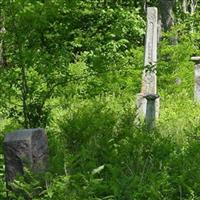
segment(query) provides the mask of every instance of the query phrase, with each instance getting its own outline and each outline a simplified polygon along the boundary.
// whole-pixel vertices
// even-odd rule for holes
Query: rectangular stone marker
[[[196,64],[195,67],[195,88],[194,97],[195,101],[200,102],[200,64]]]
[[[196,57],[192,57],[191,59],[194,63],[195,62],[194,77],[194,83],[195,81],[194,88],[194,100],[199,103],[200,101],[200,56],[194,56]]]
[[[143,118],[146,114],[147,101],[143,96],[147,94],[157,94],[157,79],[156,72],[157,52],[158,31],[158,12],[156,7],[148,7],[147,10],[147,23],[146,38],[145,42],[144,69],[142,79],[142,87],[140,95],[139,93],[137,99],[138,115],[143,116]],[[156,99],[156,116],[158,116],[159,111],[159,99]]]
[[[24,171],[24,167],[26,167],[33,172],[40,172],[44,171],[47,167],[48,151],[47,137],[45,133],[44,129],[38,128],[36,129],[30,129],[18,130],[18,131],[6,134],[4,140],[4,153],[5,161],[6,179],[7,183],[13,181],[16,176],[19,175],[23,175]]]

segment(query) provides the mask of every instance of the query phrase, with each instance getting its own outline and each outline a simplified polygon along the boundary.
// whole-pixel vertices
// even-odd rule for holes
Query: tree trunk
[[[195,14],[194,13],[197,7],[197,0],[191,0],[190,6],[191,12],[191,14]]]
[[[183,12],[187,15],[188,15],[192,16],[195,12],[197,7],[197,0],[183,0],[182,5]],[[192,29],[194,29],[193,22],[191,22],[190,25],[190,31],[191,33],[195,30]]]
[[[165,32],[170,31],[173,26],[175,23],[175,19],[174,12],[173,10],[176,4],[176,0],[159,0],[159,5],[161,17],[162,27],[164,31]],[[170,38],[170,42],[172,45],[176,45],[177,43],[177,36],[175,35]]]
[[[182,4],[183,10],[183,12],[187,14],[188,13],[192,15],[192,13],[193,15],[197,7],[197,0],[183,0]]]
[[[159,0],[159,4],[160,10],[162,21],[162,25],[165,32],[171,29],[171,28],[174,24],[175,23],[175,19],[173,9],[175,5],[176,1],[174,0]]]

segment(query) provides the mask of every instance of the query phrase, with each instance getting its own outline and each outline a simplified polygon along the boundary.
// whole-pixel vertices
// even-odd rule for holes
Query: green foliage
[[[15,119],[25,127],[29,127],[46,126],[49,122],[48,118],[50,110],[47,101],[52,97],[60,96],[59,90],[65,91],[74,90],[74,85],[69,83],[79,80],[86,81],[86,77],[90,78],[87,83],[80,82],[85,88],[76,88],[76,91],[83,93],[87,92],[87,95],[94,96],[100,93],[100,91],[108,91],[115,92],[121,88],[127,87],[128,83],[123,81],[127,73],[133,73],[132,68],[135,64],[133,57],[137,52],[134,47],[141,44],[144,31],[144,23],[137,10],[133,10],[127,7],[119,6],[112,8],[106,6],[100,7],[96,7],[98,2],[82,1],[78,1],[74,3],[61,1],[52,1],[48,2],[37,1],[33,2],[29,1],[4,2],[5,27],[6,31],[3,36],[7,62],[5,68],[2,68],[0,76],[2,92],[1,98],[4,114]],[[123,80],[121,86],[117,85],[110,89],[110,83],[117,79]],[[74,66],[75,72],[71,71]],[[84,66],[85,70],[80,68]]]
[[[176,14],[178,25],[174,26],[170,32],[163,34],[160,42],[157,66],[158,84],[158,90],[161,97],[160,119],[157,124],[157,128],[151,132],[144,127],[142,123],[135,124],[135,96],[140,90],[143,67],[144,35],[145,30],[143,1],[102,0],[79,0],[73,1],[55,0],[45,1],[17,0],[17,1],[2,1],[1,17],[6,31],[0,33],[0,41],[3,41],[4,55],[7,61],[0,67],[0,141],[3,141],[4,134],[14,129],[34,127],[46,127],[49,141],[49,168],[45,174],[33,174],[27,169],[23,177],[17,177],[12,184],[12,190],[6,190],[2,145],[0,151],[0,199],[65,200],[139,200],[143,199],[156,200],[200,200],[199,180],[200,175],[199,164],[200,159],[199,136],[199,119],[200,106],[193,101],[193,72],[194,64],[189,59],[194,54],[199,55],[199,7],[194,15],[184,14],[181,9],[181,3],[177,2]],[[159,1],[147,1],[148,5],[153,6],[158,5]],[[177,45],[170,45],[171,38],[177,38]],[[154,70],[154,63],[150,63],[145,70]]]
[[[5,172],[4,159],[3,154],[0,154],[0,189],[1,187],[0,192],[0,198],[3,199],[1,200],[6,199],[6,191],[5,176],[4,174]]]

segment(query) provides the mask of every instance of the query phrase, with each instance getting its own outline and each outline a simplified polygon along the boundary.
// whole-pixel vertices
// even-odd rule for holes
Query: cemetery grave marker
[[[147,99],[143,97],[148,94],[157,94],[157,77],[156,72],[157,52],[158,31],[158,12],[156,7],[148,7],[147,10],[147,22],[146,39],[145,44],[144,67],[142,79],[142,87],[141,91],[142,92],[137,95],[137,102],[138,114],[139,116],[144,118],[146,115],[147,103]],[[158,118],[159,108],[159,98],[156,98],[156,115]]]
[[[48,150],[47,137],[45,133],[44,129],[38,128],[36,129],[28,129],[20,130],[10,133],[6,134],[4,140],[4,152],[5,162],[6,178],[6,182],[8,183],[13,181],[17,175],[23,175],[24,171],[24,167],[26,167],[30,170],[34,172],[36,172],[45,171],[45,170],[47,166]]]
[[[200,102],[200,56],[194,56],[196,57],[192,57],[191,59],[194,63],[195,61],[194,76],[194,83],[195,81],[194,88],[194,99],[196,102]]]

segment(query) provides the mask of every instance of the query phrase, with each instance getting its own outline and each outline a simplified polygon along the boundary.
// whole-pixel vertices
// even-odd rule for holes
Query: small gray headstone
[[[19,175],[23,175],[24,171],[24,167],[26,167],[33,172],[40,172],[44,171],[47,167],[48,151],[47,137],[45,133],[44,129],[38,128],[36,129],[30,129],[18,130],[18,131],[6,134],[4,140],[4,153],[5,159],[6,181],[8,182],[13,181],[16,176]]]

